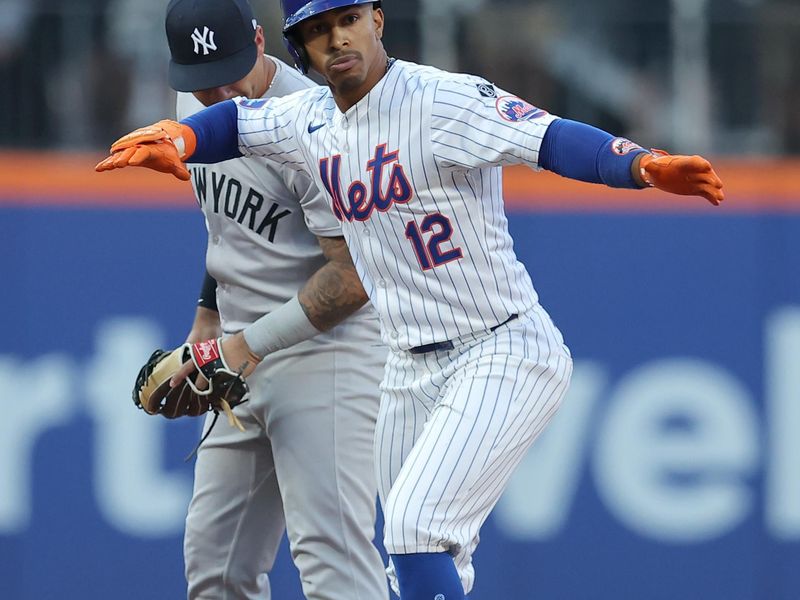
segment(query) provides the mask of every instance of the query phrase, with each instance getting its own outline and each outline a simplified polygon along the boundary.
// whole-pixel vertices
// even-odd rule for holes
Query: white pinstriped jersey
[[[537,303],[537,296],[527,272],[514,253],[503,208],[501,164],[526,164],[538,170],[538,153],[546,128],[556,118],[474,76],[455,74],[398,60],[370,92],[344,114],[337,108],[329,88],[316,88],[269,101],[237,100],[240,151],[244,154],[268,157],[284,165],[310,172],[327,195],[334,214],[342,223],[342,229],[364,286],[381,318],[384,341],[393,349],[407,349],[488,329],[515,313],[523,313]]]
[[[258,157],[225,161],[211,165],[189,164],[194,192],[204,214],[209,235],[206,259],[207,270],[218,281],[217,301],[223,328],[228,333],[240,330],[256,319],[288,301],[325,262],[316,237],[342,236],[340,224],[330,212],[326,198],[306,174]],[[316,86],[313,82],[276,58],[269,56],[277,67],[272,82],[264,97],[279,97]],[[177,115],[180,120],[201,110],[205,107],[190,93],[179,93],[177,99]]]

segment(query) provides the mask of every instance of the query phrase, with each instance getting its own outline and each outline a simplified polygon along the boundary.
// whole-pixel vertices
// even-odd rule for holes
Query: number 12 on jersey
[[[449,241],[453,233],[453,229],[449,219],[440,213],[435,213],[426,216],[418,227],[414,220],[408,222],[405,231],[406,238],[410,241],[422,269],[426,270],[462,258],[463,254],[459,246],[443,252],[439,245],[443,243]],[[426,243],[423,234],[432,233]]]

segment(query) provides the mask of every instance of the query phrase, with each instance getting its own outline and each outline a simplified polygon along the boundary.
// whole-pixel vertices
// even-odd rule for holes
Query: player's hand
[[[245,378],[253,372],[262,359],[253,353],[246,341],[242,332],[240,332],[223,340],[221,344],[221,353],[230,369],[240,373]],[[189,359],[173,376],[170,381],[170,387],[175,387],[188,377],[198,374],[193,362]],[[207,383],[201,375],[193,379],[197,388],[201,390],[206,389]]]
[[[95,170],[99,172],[133,166],[141,166],[161,172],[173,174],[177,178],[183,181],[189,181],[190,174],[179,157],[177,150],[173,144],[166,142],[157,142],[132,146],[115,152],[110,156],[96,165]]]
[[[698,156],[671,155],[661,150],[653,150],[653,154],[643,154],[639,164],[641,175],[645,183],[661,190],[681,195],[701,196],[714,205],[718,205],[724,200],[723,185],[721,180],[715,172],[709,161],[702,157]]]
[[[196,146],[196,137],[193,130],[186,125],[170,120],[162,120],[152,125],[138,129],[118,139],[111,147],[111,156],[100,162],[94,169],[99,172],[130,166],[142,166],[174,175],[181,180],[189,180],[189,172],[182,163],[194,153]]]
[[[137,129],[121,137],[112,144],[111,153],[138,145],[159,142],[170,142],[177,148],[181,160],[185,160],[194,153],[196,142],[196,137],[193,130],[188,126],[172,120],[161,120],[154,124]]]

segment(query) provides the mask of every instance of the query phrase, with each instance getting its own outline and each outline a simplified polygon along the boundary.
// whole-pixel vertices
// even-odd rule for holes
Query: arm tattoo
[[[344,239],[340,237],[332,238],[319,237],[319,243],[328,262],[314,274],[300,291],[298,297],[301,305],[311,323],[321,331],[328,330],[355,312],[367,302],[368,298],[359,279]]]

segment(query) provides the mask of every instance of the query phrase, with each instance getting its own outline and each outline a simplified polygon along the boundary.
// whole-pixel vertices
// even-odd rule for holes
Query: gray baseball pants
[[[188,595],[191,600],[270,600],[269,576],[284,530],[288,533],[292,557],[301,577],[304,594],[310,600],[384,600],[389,598],[382,560],[373,543],[376,490],[373,454],[373,436],[379,404],[379,385],[387,352],[379,341],[377,320],[354,317],[328,332],[267,357],[249,379],[252,399],[234,410],[247,430],[243,433],[231,427],[223,415],[199,451],[195,469],[194,491],[186,522],[184,550]]]

